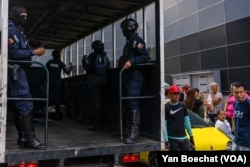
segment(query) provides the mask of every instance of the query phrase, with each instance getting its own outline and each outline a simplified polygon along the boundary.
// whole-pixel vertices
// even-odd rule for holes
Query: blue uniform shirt
[[[87,60],[83,59],[83,66],[85,70],[86,70],[88,74],[93,75],[91,74],[97,75],[101,75],[99,76],[106,75],[107,71],[111,68],[110,61],[107,55],[106,56],[106,52],[100,53],[92,52],[87,58]]]
[[[132,65],[132,66],[138,64],[147,62],[150,58],[146,48],[145,42],[137,35],[139,34],[135,34],[127,38],[127,42],[124,47],[123,54],[123,56],[128,57]]]
[[[25,37],[22,33],[17,27],[11,20],[9,20],[8,25],[8,31],[9,29],[8,36],[8,44],[9,60],[30,60],[31,56],[34,56],[34,52],[30,47],[28,44],[28,42]]]
[[[73,66],[71,64],[68,68],[61,60],[54,59],[53,60],[49,60],[46,64],[46,66],[48,69],[49,73],[49,77],[50,79],[54,79],[61,80],[61,73],[62,71],[68,75],[69,75],[72,70]]]
[[[25,38],[25,37],[20,30],[14,23],[13,21],[9,20],[8,25],[8,59],[11,60],[30,60],[32,55],[33,57],[34,55],[34,51],[29,47],[28,42]],[[10,78],[9,83],[9,84],[11,92],[11,96],[16,96],[25,95],[29,94],[29,86],[27,81],[25,68],[22,67],[28,64],[19,64],[21,65],[19,70],[18,71],[18,80],[13,82]]]

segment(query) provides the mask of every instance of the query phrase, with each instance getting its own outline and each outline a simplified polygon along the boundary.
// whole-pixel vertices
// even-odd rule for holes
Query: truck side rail
[[[44,98],[20,98],[8,97],[7,100],[22,101],[28,100],[33,101],[44,101],[46,102],[45,113],[45,133],[44,137],[45,135],[44,141],[45,149],[47,149],[48,145],[48,113],[49,97],[49,73],[47,67],[42,63],[38,61],[24,61],[12,60],[8,60],[8,62],[15,63],[28,63],[37,64],[41,66],[45,71],[46,77],[46,83],[47,81],[46,88],[46,97]]]
[[[128,99],[148,99],[152,98],[151,99],[155,98],[155,96],[135,96],[131,97],[127,96],[122,96],[122,77],[123,71],[126,69],[122,68],[119,73],[119,106],[120,122],[120,141],[123,142],[123,122],[122,105],[122,101]],[[135,66],[131,66],[130,68],[138,67],[143,66],[152,66],[155,64],[153,63],[146,63],[142,64],[139,64]]]

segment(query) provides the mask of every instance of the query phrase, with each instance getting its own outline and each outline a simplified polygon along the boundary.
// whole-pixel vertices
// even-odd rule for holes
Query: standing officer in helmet
[[[119,66],[125,70],[123,74],[123,79],[125,88],[124,92],[126,97],[141,96],[141,90],[143,82],[143,77],[142,73],[138,67],[132,67],[138,64],[147,62],[150,58],[146,48],[145,42],[140,38],[136,32],[138,27],[138,23],[132,18],[129,18],[122,21],[121,25],[120,25],[124,36],[125,36],[127,41],[125,45],[123,50],[123,54],[119,61]],[[125,102],[124,116],[126,120],[124,120],[125,124],[123,128],[126,134],[124,142],[127,144],[135,143],[138,142],[140,118],[139,103],[138,99],[130,99]]]
[[[27,12],[25,8],[20,6],[14,6],[10,11],[10,19],[8,23],[8,60],[21,60],[25,61],[30,60],[33,55],[41,56],[45,53],[45,49],[42,47],[35,49],[31,49],[29,45],[27,40],[24,35],[24,31],[26,27],[27,16]],[[39,149],[44,147],[39,141],[36,137],[34,132],[33,111],[33,101],[14,100],[13,103],[15,108],[18,112],[15,121],[16,127],[18,131],[18,139],[17,144],[22,147],[26,148],[30,148]],[[9,62],[8,67],[8,87],[10,92],[10,96],[16,98],[32,98],[32,96],[29,89],[29,85],[27,79],[26,72],[29,68],[29,64]]]
[[[50,96],[53,100],[55,105],[56,114],[56,118],[55,119],[59,121],[60,120],[62,119],[62,112],[60,111],[60,107],[61,101],[60,103],[61,81],[61,74],[62,70],[65,74],[69,75],[72,70],[73,66],[72,67],[72,62],[68,63],[70,64],[68,68],[60,59],[60,53],[61,51],[57,49],[55,49],[54,51],[53,49],[52,55],[53,59],[48,61],[46,64],[47,69],[48,67],[49,75],[49,92]]]
[[[102,104],[104,99],[105,90],[107,79],[107,70],[111,68],[109,59],[106,55],[106,52],[104,52],[104,44],[99,40],[95,40],[92,44],[92,48],[94,51],[89,56],[84,59],[83,60],[83,66],[89,76],[88,81],[88,85],[90,96],[92,102],[94,113],[94,120],[92,124],[88,129],[91,130],[100,130],[102,125],[102,118],[103,108]]]

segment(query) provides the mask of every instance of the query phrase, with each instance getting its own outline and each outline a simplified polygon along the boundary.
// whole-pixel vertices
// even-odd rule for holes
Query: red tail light
[[[22,163],[13,165],[12,163],[12,165],[8,165],[8,167],[40,167],[37,165],[39,164],[35,162],[31,162],[29,163]]]
[[[140,159],[139,154],[125,154],[121,156],[120,159],[121,163],[126,163],[139,162]]]

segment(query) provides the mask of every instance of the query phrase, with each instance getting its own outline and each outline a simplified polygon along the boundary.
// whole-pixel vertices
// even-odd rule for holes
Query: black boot
[[[94,120],[92,125],[88,127],[88,130],[96,131],[100,131],[102,127],[102,116],[101,112],[96,112],[94,115]]]
[[[19,127],[22,132],[24,132],[25,138],[25,145],[22,147],[26,148],[39,149],[43,149],[44,147],[36,137],[34,131],[34,125],[33,118],[33,114],[31,112],[27,114],[19,116],[19,121],[20,127]]]
[[[16,114],[14,120],[15,125],[18,132],[18,136],[17,145],[21,147],[24,147],[26,143],[26,141],[25,132],[23,131],[21,131],[20,126],[20,120],[19,122],[20,118],[19,120],[20,115],[18,114]]]
[[[128,111],[123,111],[123,138],[127,138],[128,137],[129,129],[130,124],[129,113]]]
[[[23,147],[24,147],[26,143],[25,132],[21,131],[19,132],[18,133],[18,141],[17,142],[18,146]]]
[[[132,109],[129,113],[130,120],[130,124],[129,129],[128,136],[129,137],[125,138],[124,143],[127,144],[133,144],[138,142],[139,134],[139,127],[140,119],[140,115],[139,111],[133,110]]]

